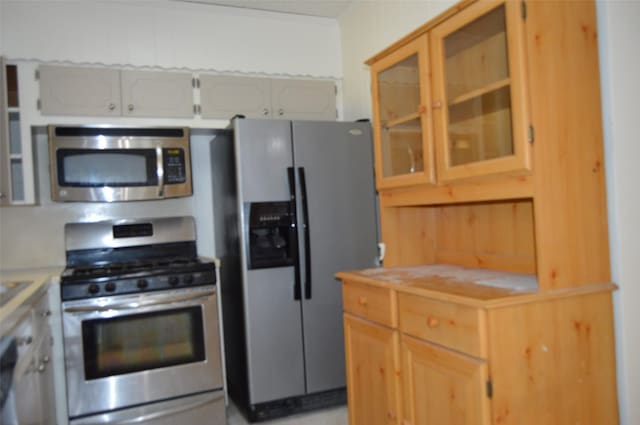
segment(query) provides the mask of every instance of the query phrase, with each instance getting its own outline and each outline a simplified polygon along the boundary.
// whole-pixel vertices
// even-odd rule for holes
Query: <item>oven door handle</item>
[[[102,312],[112,310],[128,310],[137,309],[141,307],[145,307],[170,304],[207,298],[217,292],[214,290],[210,290],[205,292],[201,292],[194,294],[170,296],[159,300],[147,300],[135,301],[124,303],[118,303],[95,306],[72,306],[64,308],[64,312],[73,313]]]

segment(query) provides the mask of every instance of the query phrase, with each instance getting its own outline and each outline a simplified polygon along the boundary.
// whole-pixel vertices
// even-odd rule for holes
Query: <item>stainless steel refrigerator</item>
[[[252,422],[346,402],[341,286],[334,276],[337,271],[372,267],[376,265],[377,245],[376,205],[370,124],[366,122],[329,122],[266,120],[234,118],[228,131],[217,136],[211,144],[216,255],[222,259],[221,276],[227,379],[229,395]]]

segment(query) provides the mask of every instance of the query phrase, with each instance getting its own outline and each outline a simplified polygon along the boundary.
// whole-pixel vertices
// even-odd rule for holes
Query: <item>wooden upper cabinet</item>
[[[434,182],[434,170],[432,164],[432,145],[428,101],[429,97],[428,62],[428,39],[426,34],[394,51],[371,65],[374,123],[374,135],[376,170],[376,182],[379,189]]]
[[[494,174],[527,172],[531,167],[525,67],[524,24],[520,2],[502,0],[479,2],[472,5],[433,28],[430,35],[433,82],[433,111],[437,177],[440,182]]]

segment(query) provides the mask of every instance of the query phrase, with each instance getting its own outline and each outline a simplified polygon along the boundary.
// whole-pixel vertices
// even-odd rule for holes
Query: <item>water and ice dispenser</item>
[[[296,250],[296,236],[293,213],[290,202],[261,202],[249,203],[245,204],[246,219],[248,219],[248,227],[246,231],[247,244],[248,248],[249,269],[256,269],[289,266],[294,265],[294,257]]]

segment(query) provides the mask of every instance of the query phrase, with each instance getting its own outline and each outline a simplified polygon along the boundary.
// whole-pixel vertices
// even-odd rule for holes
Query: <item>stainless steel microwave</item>
[[[107,202],[149,200],[187,196],[192,195],[191,166],[189,142],[189,128],[150,128],[63,126],[50,125],[48,128],[51,187],[51,196],[53,201],[72,201]]]

